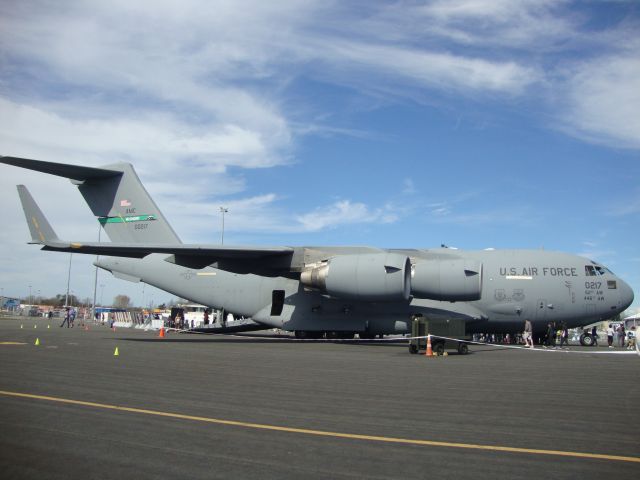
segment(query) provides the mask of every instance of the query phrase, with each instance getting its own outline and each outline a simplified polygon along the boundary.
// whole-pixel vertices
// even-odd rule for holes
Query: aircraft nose
[[[621,312],[630,306],[634,299],[634,293],[630,286],[625,282],[619,279],[618,283],[619,287],[621,307]]]

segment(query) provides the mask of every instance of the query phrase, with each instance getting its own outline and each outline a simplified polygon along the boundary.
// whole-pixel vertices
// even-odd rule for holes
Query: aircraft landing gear
[[[326,338],[329,339],[353,339],[355,336],[355,332],[348,332],[334,331],[330,331],[326,333]]]
[[[297,330],[294,332],[295,338],[300,339],[320,339],[324,337],[324,332],[318,331],[307,331]]]
[[[587,333],[584,333],[580,335],[580,339],[579,340],[581,345],[584,346],[594,346],[595,344],[595,340],[591,334]]]

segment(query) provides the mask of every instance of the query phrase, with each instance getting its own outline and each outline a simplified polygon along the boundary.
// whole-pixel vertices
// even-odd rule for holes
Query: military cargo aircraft
[[[240,246],[183,244],[142,184],[131,164],[119,163],[96,168],[4,156],[0,162],[67,178],[77,187],[112,242],[72,242],[59,239],[24,185],[17,186],[34,244],[41,244],[43,250],[101,255],[95,264],[121,279],[144,282],[188,300],[252,319],[268,328],[274,327],[293,332],[300,338],[318,338],[322,336],[371,338],[377,335],[406,333],[411,331],[411,319],[420,316],[436,321],[463,320],[466,333],[512,333],[522,331],[525,319],[530,319],[536,332],[544,331],[549,321],[564,322],[569,329],[615,317],[632,303],[634,295],[630,287],[603,265],[576,255],[540,250],[496,250],[468,251],[446,248],[422,249],[385,249],[372,247],[272,246]]]

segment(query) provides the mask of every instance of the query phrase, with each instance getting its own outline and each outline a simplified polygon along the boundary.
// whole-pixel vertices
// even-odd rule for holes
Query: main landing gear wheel
[[[463,343],[459,343],[461,344],[458,344],[458,353],[462,355],[466,355],[468,353],[469,349],[468,350],[468,345]]]
[[[445,350],[445,346],[443,342],[439,342],[434,345],[433,346],[433,353],[439,356],[443,355]]]
[[[580,337],[580,344],[583,346],[593,346],[595,343],[595,341],[591,334],[582,334]]]
[[[409,345],[409,352],[412,354],[417,354],[419,350],[417,345],[412,343],[412,344]]]

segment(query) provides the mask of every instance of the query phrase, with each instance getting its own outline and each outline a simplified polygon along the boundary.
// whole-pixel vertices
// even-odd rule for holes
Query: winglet
[[[29,192],[27,188],[23,185],[18,185],[17,187],[20,198],[32,239],[30,243],[43,244],[50,241],[59,241],[58,237]]]

